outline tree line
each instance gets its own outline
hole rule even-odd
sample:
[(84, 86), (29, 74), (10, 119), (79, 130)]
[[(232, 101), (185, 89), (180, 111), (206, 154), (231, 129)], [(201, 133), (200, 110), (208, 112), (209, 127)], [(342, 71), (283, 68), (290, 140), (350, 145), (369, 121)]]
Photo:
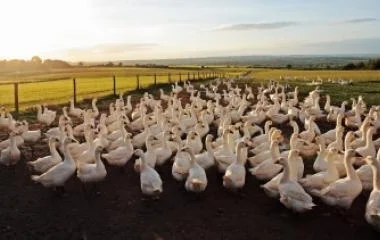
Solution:
[(380, 70), (380, 58), (376, 58), (378, 59), (371, 59), (367, 61), (362, 61), (354, 63), (349, 63), (343, 66), (343, 70)]
[(71, 68), (72, 66), (68, 63), (64, 61), (60, 60), (56, 60), (48, 59), (43, 60), (39, 57), (38, 56), (34, 56), (29, 60), (22, 60), (18, 59), (6, 60), (0, 60), (0, 71), (4, 72), (15, 71), (41, 70), (57, 69), (62, 68)]

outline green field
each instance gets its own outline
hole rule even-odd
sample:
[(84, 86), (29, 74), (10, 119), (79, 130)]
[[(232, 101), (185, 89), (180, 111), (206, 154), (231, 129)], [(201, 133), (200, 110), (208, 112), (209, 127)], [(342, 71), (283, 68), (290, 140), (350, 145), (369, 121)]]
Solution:
[[(282, 81), (290, 84), (299, 86), (301, 95), (305, 96), (309, 91), (313, 90), (316, 86), (310, 86), (306, 83), (310, 83), (313, 79), (322, 78), (325, 82), (320, 87), (324, 94), (329, 94), (333, 103), (338, 104), (345, 100), (362, 95), (367, 103), (370, 105), (380, 105), (380, 71), (353, 71), (331, 70), (298, 70), (276, 69), (253, 69), (249, 75), (253, 80), (249, 81), (260, 82), (265, 82), (270, 79), (279, 81), (282, 76)], [(330, 83), (326, 81), (329, 79), (338, 79), (353, 80), (353, 85), (342, 85), (335, 83)]]
[(341, 79), (357, 81), (376, 81), (380, 80), (380, 71), (370, 70), (354, 70), (350, 71), (346, 70), (308, 70), (274, 69), (266, 69), (252, 69), (250, 76), (260, 80), (280, 79), (280, 77), (287, 78), (294, 80), (303, 80), (310, 81), (319, 77), (325, 80), (329, 78), (336, 79)]
[(118, 93), (136, 89), (137, 85), (137, 75), (139, 75), (140, 88), (147, 88), (154, 83), (156, 74), (156, 83), (169, 83), (169, 73), (171, 81), (185, 80), (202, 79), (214, 73), (222, 73), (230, 75), (236, 75), (246, 72), (247, 68), (226, 68), (219, 66), (203, 68), (195, 66), (188, 66), (184, 67), (158, 68), (137, 68), (133, 67), (97, 68), (91, 67), (56, 70), (45, 72), (0, 73), (0, 105), (5, 106), (10, 110), (14, 110), (14, 82), (23, 82), (19, 84), (19, 109), (25, 109), (40, 103), (46, 103), (51, 104), (64, 103), (73, 98), (73, 78), (76, 78), (77, 101), (98, 96), (105, 96), (113, 93), (113, 76), (116, 76), (116, 92)]

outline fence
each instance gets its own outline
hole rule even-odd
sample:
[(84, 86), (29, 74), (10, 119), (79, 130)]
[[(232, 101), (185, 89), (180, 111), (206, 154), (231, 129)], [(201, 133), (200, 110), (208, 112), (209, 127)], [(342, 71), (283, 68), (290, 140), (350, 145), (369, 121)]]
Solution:
[(4, 106), (18, 114), (20, 110), (37, 104), (44, 103), (54, 104), (67, 102), (69, 99), (73, 99), (75, 103), (85, 98), (98, 97), (98, 96), (115, 95), (123, 91), (143, 89), (159, 84), (168, 83), (207, 79), (224, 76), (224, 73), (210, 72), (201, 71), (203, 72), (197, 72), (158, 74), (128, 76), (118, 77), (114, 75), (109, 77), (91, 78), (83, 77), (79, 78), (25, 82), (6, 83), (0, 84), (0, 105)]

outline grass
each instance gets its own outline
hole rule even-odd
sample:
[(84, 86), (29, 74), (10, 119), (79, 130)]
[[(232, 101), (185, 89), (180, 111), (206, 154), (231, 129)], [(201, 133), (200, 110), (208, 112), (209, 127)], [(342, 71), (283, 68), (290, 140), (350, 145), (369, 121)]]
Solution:
[(140, 88), (147, 88), (154, 84), (154, 76), (156, 73), (156, 84), (168, 83), (170, 72), (170, 77), (173, 82), (178, 81), (181, 77), (181, 81), (203, 78), (212, 72), (219, 72), (227, 74), (240, 74), (246, 72), (247, 68), (236, 68), (210, 67), (203, 69), (194, 66), (183, 68), (179, 67), (167, 68), (134, 68), (130, 67), (118, 68), (79, 68), (56, 70), (45, 72), (29, 72), (0, 74), (0, 105), (4, 106), (11, 110), (14, 110), (14, 97), (13, 82), (28, 82), (19, 84), (19, 109), (22, 110), (40, 103), (56, 104), (66, 102), (73, 97), (73, 82), (72, 78), (76, 77), (77, 101), (80, 101), (86, 98), (105, 96), (113, 93), (113, 75), (116, 75), (116, 93), (129, 91), (137, 88), (137, 75), (139, 75)]
[(305, 81), (309, 81), (318, 77), (325, 79), (331, 78), (336, 79), (344, 79), (349, 80), (351, 79), (355, 81), (376, 81), (380, 80), (380, 71), (368, 70), (349, 71), (337, 70), (308, 70), (274, 69), (252, 69), (250, 76), (255, 78), (259, 80), (272, 79), (278, 79), (281, 77), (290, 79), (294, 80)]
[(319, 77), (325, 80), (330, 78), (337, 79), (353, 80), (353, 85), (340, 85), (336, 83), (328, 83), (327, 81), (322, 85), (320, 87), (324, 94), (329, 94), (333, 103), (340, 105), (343, 100), (348, 100), (352, 97), (357, 97), (361, 94), (363, 96), (368, 105), (380, 105), (380, 71), (352, 71), (318, 70), (298, 70), (276, 69), (252, 69), (252, 72), (248, 75), (253, 78), (250, 82), (264, 82), (270, 79), (279, 81), (282, 76), (282, 82), (286, 82), (294, 86), (299, 86), (301, 96), (307, 95), (311, 90), (315, 89), (315, 86), (310, 86), (306, 84)]

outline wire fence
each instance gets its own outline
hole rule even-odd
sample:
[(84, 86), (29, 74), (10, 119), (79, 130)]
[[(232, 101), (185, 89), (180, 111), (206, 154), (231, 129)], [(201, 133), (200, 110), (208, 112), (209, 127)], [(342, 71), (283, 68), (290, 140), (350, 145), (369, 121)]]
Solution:
[(75, 103), (86, 98), (90, 98), (111, 95), (116, 95), (122, 92), (134, 90), (145, 89), (159, 84), (207, 79), (226, 76), (224, 73), (212, 72), (203, 72), (197, 72), (158, 74), (127, 76), (119, 77), (115, 75), (107, 77), (100, 77), (96, 78), (92, 77), (86, 78), (87, 77), (54, 80), (50, 80), (27, 82), (22, 82), (6, 83), (0, 84), (0, 106), (4, 106), (11, 111), (13, 111), (17, 114), (22, 110), (40, 103), (55, 104), (67, 102), (68, 100), (73, 99)]

